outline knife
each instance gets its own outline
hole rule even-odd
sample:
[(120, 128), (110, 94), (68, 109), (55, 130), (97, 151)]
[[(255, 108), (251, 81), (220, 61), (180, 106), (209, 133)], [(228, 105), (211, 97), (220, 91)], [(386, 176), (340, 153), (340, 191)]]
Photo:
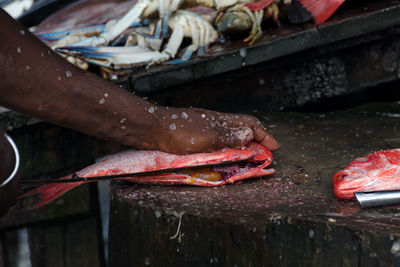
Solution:
[(354, 193), (355, 196), (360, 205), (364, 208), (368, 208), (375, 207), (390, 205), (400, 204), (400, 190), (392, 190), (390, 191), (386, 191), (364, 192), (358, 192)]

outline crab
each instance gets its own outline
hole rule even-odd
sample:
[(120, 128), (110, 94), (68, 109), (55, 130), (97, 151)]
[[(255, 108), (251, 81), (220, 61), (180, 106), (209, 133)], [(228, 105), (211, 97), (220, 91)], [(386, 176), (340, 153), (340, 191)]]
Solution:
[(204, 56), (206, 50), (210, 44), (218, 39), (218, 33), (209, 22), (197, 13), (185, 10), (179, 10), (169, 19), (168, 25), (172, 29), (172, 33), (165, 48), (161, 51), (153, 50), (148, 46), (109, 47), (79, 46), (70, 46), (57, 48), (56, 51), (69, 55), (73, 55), (90, 63), (117, 70), (145, 64), (151, 65), (163, 62), (175, 57), (182, 42), (185, 37), (192, 38), (192, 44), (187, 47), (181, 58), (170, 62), (171, 63), (181, 63), (187, 61), (196, 50), (199, 56)]
[(237, 4), (231, 7), (220, 13), (215, 22), (217, 27), (218, 31), (222, 33), (232, 31), (241, 31), (250, 30), (249, 36), (243, 40), (250, 45), (253, 45), (255, 41), (261, 38), (262, 34), (261, 23), (264, 16), (264, 12), (266, 18), (272, 17), (276, 24), (279, 25), (278, 17), (279, 15), (278, 2), (273, 0), (263, 0), (255, 2), (250, 2)]
[(168, 27), (167, 22), (170, 15), (172, 13), (178, 9), (182, 2), (182, 0), (139, 0), (118, 22), (113, 25), (105, 30), (101, 35), (93, 37), (81, 41), (76, 45), (83, 46), (100, 46), (109, 44), (110, 42), (114, 40), (132, 24), (139, 22), (146, 18), (153, 16), (158, 10), (159, 21), (158, 21), (155, 33), (155, 38), (162, 38), (166, 37), (168, 31)]
[(170, 63), (179, 63), (187, 61), (196, 50), (199, 56), (204, 56), (209, 45), (218, 39), (218, 33), (208, 21), (196, 13), (184, 10), (178, 10), (168, 23), (172, 30), (171, 36), (165, 49), (161, 52), (162, 56), (151, 60), (151, 64), (163, 62), (175, 57), (182, 42), (184, 37), (188, 37), (192, 39), (192, 44), (187, 47), (182, 57)]

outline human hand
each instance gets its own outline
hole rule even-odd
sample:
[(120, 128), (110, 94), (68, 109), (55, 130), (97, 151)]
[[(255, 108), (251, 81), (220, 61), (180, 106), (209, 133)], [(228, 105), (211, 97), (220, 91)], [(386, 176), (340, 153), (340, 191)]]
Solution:
[(208, 152), (225, 147), (238, 148), (253, 140), (263, 145), (272, 151), (278, 149), (279, 145), (272, 135), (264, 128), (259, 120), (252, 116), (246, 115), (222, 113), (208, 110), (193, 108), (177, 108), (157, 107), (154, 114), (158, 116), (158, 121), (161, 126), (154, 144), (157, 149), (177, 154), (183, 154), (201, 152)]

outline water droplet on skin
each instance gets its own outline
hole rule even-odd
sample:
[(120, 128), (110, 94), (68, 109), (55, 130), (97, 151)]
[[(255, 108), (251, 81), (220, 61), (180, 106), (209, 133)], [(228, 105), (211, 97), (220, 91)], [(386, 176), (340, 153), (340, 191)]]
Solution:
[(126, 129), (126, 127), (124, 124), (122, 127), (121, 125), (121, 129), (124, 129), (122, 130)]
[(178, 117), (178, 115), (176, 114), (172, 114), (171, 117), (173, 119), (177, 119)]
[(41, 57), (45, 56), (44, 55), (43, 51), (41, 54)]
[(25, 35), (25, 31), (23, 30), (21, 30), (19, 31), (21, 35)]
[(148, 112), (150, 113), (154, 113), (155, 110), (154, 107), (149, 107)]
[(103, 98), (99, 100), (99, 104), (104, 104), (105, 103), (105, 99)]
[(108, 97), (108, 93), (106, 93), (105, 92), (104, 97)]
[(165, 116), (161, 117), (164, 119), (162, 120), (166, 120), (166, 117)]
[(203, 119), (207, 116), (205, 114), (201, 114), (201, 116)]
[(189, 118), (188, 114), (184, 112), (183, 111), (181, 116), (183, 120), (184, 118), (185, 120)]
[(40, 112), (43, 108), (43, 106), (41, 105), (40, 106), (39, 104), (38, 109)]
[(195, 143), (195, 142), (194, 138), (191, 138), (190, 141), (190, 143), (194, 145)]
[(68, 78), (72, 77), (72, 72), (70, 71), (66, 71), (66, 77)]
[(21, 47), (17, 47), (16, 51), (17, 49), (17, 53), (22, 53), (22, 48)]
[(30, 70), (30, 66), (28, 65), (26, 65), (26, 70)]
[(61, 80), (61, 77), (59, 75), (58, 80)]
[(171, 124), (170, 126), (169, 124), (169, 128), (172, 130), (176, 130), (176, 125), (175, 124)]
[(121, 118), (120, 122), (121, 124), (125, 123), (126, 119), (127, 118)]

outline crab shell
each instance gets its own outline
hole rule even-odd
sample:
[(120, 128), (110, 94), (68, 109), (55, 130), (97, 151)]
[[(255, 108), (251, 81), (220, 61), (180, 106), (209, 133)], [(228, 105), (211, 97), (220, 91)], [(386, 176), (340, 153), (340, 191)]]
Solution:
[(393, 149), (391, 150), (379, 151), (354, 160), (343, 170), (336, 173), (333, 178), (334, 194), (341, 199), (354, 199), (354, 192), (367, 192), (391, 190), (400, 190), (400, 149)]
[[(200, 153), (188, 155), (179, 155), (171, 154), (159, 151), (139, 151), (131, 150), (110, 156), (80, 171), (60, 179), (69, 179), (76, 175), (80, 177), (90, 177), (164, 170), (179, 168), (192, 167), (208, 166), (212, 165), (211, 171), (221, 173), (220, 179), (211, 181), (200, 178), (203, 176), (194, 176), (184, 171), (148, 176), (136, 176), (118, 179), (135, 183), (171, 185), (178, 184), (204, 186), (217, 186), (229, 183), (233, 183), (237, 181), (254, 177), (262, 176), (274, 173), (274, 169), (263, 169), (272, 163), (272, 153), (266, 148), (260, 144), (251, 142), (242, 149), (231, 149), (227, 148), (217, 151), (209, 153)], [(81, 181), (77, 182), (46, 184), (27, 193), (22, 196), (23, 200), (33, 196), (35, 199), (33, 204), (28, 202), (27, 209), (37, 208), (50, 202), (76, 187), (90, 181)], [(217, 166), (227, 162), (231, 163), (240, 162), (240, 164)]]

